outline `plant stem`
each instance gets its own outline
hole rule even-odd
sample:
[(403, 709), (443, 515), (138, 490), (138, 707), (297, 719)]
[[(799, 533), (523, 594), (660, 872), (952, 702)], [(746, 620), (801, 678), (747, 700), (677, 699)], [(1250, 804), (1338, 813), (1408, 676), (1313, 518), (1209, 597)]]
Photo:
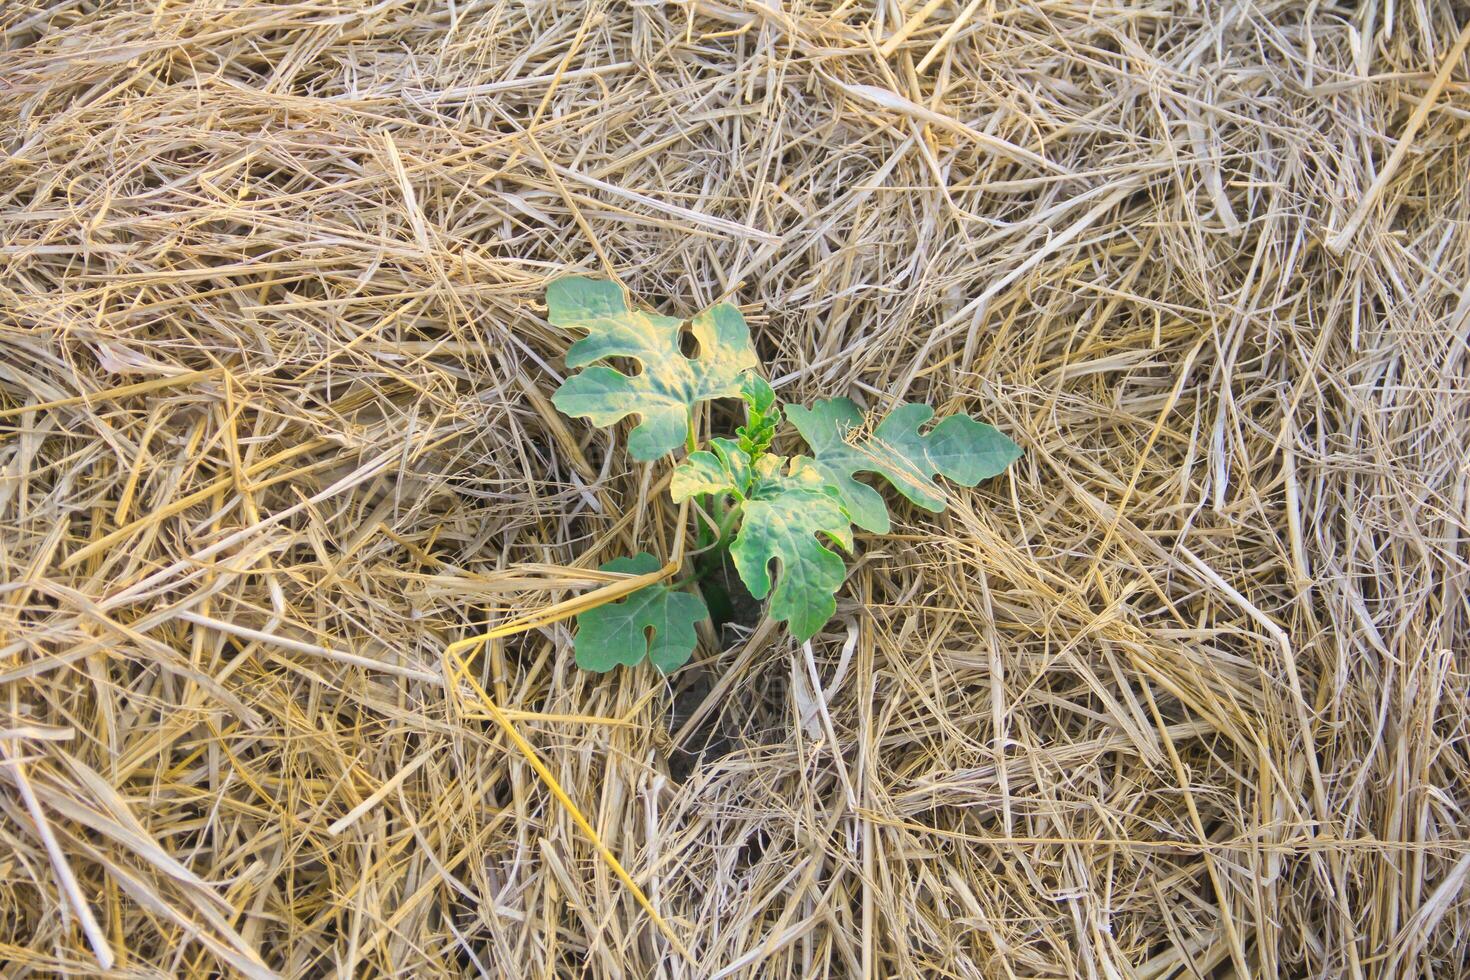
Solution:
[(727, 543), (734, 526), (743, 511), (742, 505), (737, 503), (728, 510), (719, 521), (718, 541), (721, 548), (728, 548)]
[[(694, 516), (696, 523), (696, 551), (702, 551), (714, 541), (708, 524), (697, 512)], [(697, 508), (707, 514), (710, 501), (710, 494), (698, 494), (694, 499)]]

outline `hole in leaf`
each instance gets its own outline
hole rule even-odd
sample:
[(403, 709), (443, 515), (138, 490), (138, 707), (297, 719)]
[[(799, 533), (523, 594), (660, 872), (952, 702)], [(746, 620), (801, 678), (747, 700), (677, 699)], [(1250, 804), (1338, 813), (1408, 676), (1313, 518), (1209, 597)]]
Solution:
[(699, 342), (693, 331), (692, 326), (687, 322), (680, 327), (679, 340), (680, 351), (686, 358), (693, 359), (699, 356)]
[(639, 360), (629, 357), (616, 356), (604, 359), (604, 364), (629, 377), (635, 377), (643, 373), (643, 365)]

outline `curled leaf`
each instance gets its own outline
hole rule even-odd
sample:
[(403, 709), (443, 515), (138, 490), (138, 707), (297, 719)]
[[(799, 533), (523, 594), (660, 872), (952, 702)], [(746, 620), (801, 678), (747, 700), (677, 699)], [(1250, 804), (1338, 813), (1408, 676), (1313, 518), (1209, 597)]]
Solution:
[(810, 409), (791, 405), (786, 414), (813, 451), (816, 465), (839, 491), (853, 522), (868, 531), (886, 533), (890, 526), (886, 504), (878, 491), (854, 478), (857, 473), (874, 473), (883, 477), (912, 502), (933, 512), (943, 511), (946, 501), (943, 489), (933, 481), (938, 474), (967, 487), (999, 474), (1022, 453), (1018, 445), (994, 428), (963, 414), (948, 416), (923, 435), (918, 429), (933, 417), (933, 409), (923, 404), (905, 403), (892, 410), (868, 435), (862, 435), (863, 415), (856, 405), (845, 397), (816, 402)]
[(724, 438), (711, 439), (711, 449), (693, 452), (675, 468), (671, 477), (670, 490), (674, 502), (679, 503), (695, 495), (711, 493), (728, 493), (741, 500), (748, 494), (754, 474), (750, 455), (735, 442)]
[(771, 445), (777, 428), (782, 420), (782, 412), (776, 404), (776, 395), (769, 383), (761, 376), (752, 372), (746, 375), (742, 385), (742, 397), (746, 403), (746, 424), (736, 429), (739, 445), (742, 450), (753, 457), (765, 452)]
[[(551, 399), (559, 410), (570, 416), (589, 418), (595, 425), (610, 426), (632, 413), (642, 417), (630, 436), (628, 450), (635, 459), (649, 461), (686, 444), (694, 407), (703, 400), (740, 396), (744, 373), (758, 364), (742, 314), (731, 304), (720, 304), (695, 316), (689, 326), (699, 348), (693, 357), (684, 356), (680, 346), (681, 320), (632, 309), (621, 287), (609, 281), (573, 276), (553, 280), (547, 291), (548, 320), (556, 325), (587, 332), (569, 349), (565, 360), (569, 369), (585, 368), (560, 386)], [(611, 358), (626, 358), (638, 361), (640, 372), (631, 376), (600, 362)]]
[(741, 395), (751, 413), (759, 417), (769, 416), (776, 404), (776, 395), (769, 382), (758, 374), (751, 372), (743, 377)]
[[(574, 642), (576, 663), (582, 668), (596, 672), (605, 672), (620, 664), (633, 667), (647, 656), (660, 673), (669, 673), (688, 661), (697, 645), (695, 624), (708, 617), (706, 606), (697, 595), (675, 590), (661, 581), (636, 590), (620, 601), (600, 605), (579, 614), (577, 618), (578, 630)], [(661, 563), (651, 554), (644, 552), (632, 558), (618, 558), (601, 566), (602, 571), (636, 574), (646, 574), (658, 570)]]

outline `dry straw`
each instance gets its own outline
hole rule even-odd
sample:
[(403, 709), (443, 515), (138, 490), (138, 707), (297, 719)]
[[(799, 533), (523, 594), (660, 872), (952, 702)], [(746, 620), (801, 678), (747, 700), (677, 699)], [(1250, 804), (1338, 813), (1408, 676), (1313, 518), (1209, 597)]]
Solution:
[[(782, 2), (10, 1), (0, 9), (0, 972), (6, 976), (969, 977), (1449, 977), (1470, 974), (1467, 543), (1470, 423), (1470, 70), (1464, 7), (1436, 0), (1383, 3)], [(981, 415), (1021, 441), (1028, 455), (1005, 477), (863, 540), (833, 626), (804, 649), (764, 623), (707, 636), (696, 662), (667, 681), (645, 668), (592, 677), (572, 667), (569, 614), (631, 585), (594, 569), (618, 554), (682, 552), (663, 467), (631, 465), (619, 442), (550, 408), (567, 341), (538, 306), (549, 278), (573, 270), (620, 277), (642, 301), (685, 314), (726, 297), (745, 309), (783, 396), (850, 395), (877, 411), (904, 397)]]

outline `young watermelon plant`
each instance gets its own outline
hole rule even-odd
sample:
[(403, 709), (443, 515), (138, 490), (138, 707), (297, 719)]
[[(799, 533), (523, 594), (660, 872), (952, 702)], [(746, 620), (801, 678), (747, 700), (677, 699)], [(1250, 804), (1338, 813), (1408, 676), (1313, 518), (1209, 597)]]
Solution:
[[(937, 514), (947, 503), (937, 475), (967, 487), (999, 474), (1022, 453), (1018, 446), (995, 428), (962, 414), (949, 416), (921, 433), (935, 413), (927, 404), (900, 404), (869, 429), (860, 408), (847, 398), (822, 399), (809, 406), (779, 406), (775, 392), (762, 376), (743, 315), (731, 304), (718, 304), (688, 321), (698, 349), (690, 357), (680, 348), (683, 321), (631, 308), (623, 289), (613, 282), (570, 275), (553, 281), (546, 292), (549, 322), (586, 334), (567, 350), (566, 367), (577, 371), (552, 396), (559, 411), (606, 428), (633, 414), (640, 417), (628, 440), (628, 451), (636, 460), (649, 461), (683, 450), (669, 481), (673, 502), (694, 501), (711, 519), (700, 524), (700, 561), (690, 586), (701, 592), (722, 592), (710, 575), (728, 557), (754, 599), (769, 599), (768, 614), (803, 642), (816, 634), (836, 611), (835, 595), (845, 579), (846, 563), (828, 544), (853, 552), (852, 526), (883, 534), (891, 527), (883, 494), (857, 479), (858, 473), (879, 476), (912, 503)], [(664, 674), (686, 663), (697, 645), (695, 625), (710, 615), (702, 595), (658, 582), (581, 613), (574, 643), (577, 665), (596, 672), (649, 659)], [(701, 449), (693, 422), (699, 402), (736, 397), (744, 401), (746, 422), (730, 437), (714, 437)], [(606, 563), (601, 570), (637, 574), (655, 572), (662, 563), (645, 552)], [(788, 420), (812, 453), (784, 457), (771, 450)], [(606, 363), (615, 358), (637, 361), (639, 373), (629, 375)]]

